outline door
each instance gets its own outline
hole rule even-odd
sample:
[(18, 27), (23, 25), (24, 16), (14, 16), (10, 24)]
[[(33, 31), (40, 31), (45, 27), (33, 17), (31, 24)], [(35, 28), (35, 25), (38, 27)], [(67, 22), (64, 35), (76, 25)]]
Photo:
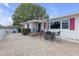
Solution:
[(42, 31), (41, 30), (41, 23), (38, 23), (38, 32)]
[(75, 30), (75, 18), (70, 18), (70, 30)]

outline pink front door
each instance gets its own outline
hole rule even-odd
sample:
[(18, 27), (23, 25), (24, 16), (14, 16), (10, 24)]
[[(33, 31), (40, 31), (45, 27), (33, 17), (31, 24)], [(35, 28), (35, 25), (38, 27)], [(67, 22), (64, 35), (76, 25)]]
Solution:
[(70, 18), (70, 30), (75, 30), (75, 18)]

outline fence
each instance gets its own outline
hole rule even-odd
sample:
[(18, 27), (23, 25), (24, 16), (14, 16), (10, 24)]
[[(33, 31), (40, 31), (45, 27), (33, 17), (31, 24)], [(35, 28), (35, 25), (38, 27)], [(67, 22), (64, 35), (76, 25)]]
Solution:
[(18, 32), (17, 29), (0, 29), (0, 40), (5, 38), (5, 35), (8, 33), (6, 32), (10, 33), (13, 33), (13, 31)]
[(0, 40), (4, 38), (6, 34), (6, 30), (4, 29), (0, 29)]

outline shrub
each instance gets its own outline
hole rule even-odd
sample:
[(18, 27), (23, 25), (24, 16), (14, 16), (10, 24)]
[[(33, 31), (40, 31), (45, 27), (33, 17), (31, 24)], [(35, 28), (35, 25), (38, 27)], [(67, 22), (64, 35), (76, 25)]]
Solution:
[(29, 29), (27, 29), (23, 28), (22, 30), (22, 34), (25, 35), (26, 35), (32, 31)]
[(18, 28), (18, 32), (21, 33), (21, 28)]

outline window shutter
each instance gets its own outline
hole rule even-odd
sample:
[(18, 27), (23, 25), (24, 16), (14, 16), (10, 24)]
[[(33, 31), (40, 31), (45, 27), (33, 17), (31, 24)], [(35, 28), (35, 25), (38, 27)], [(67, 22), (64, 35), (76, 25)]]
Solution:
[(49, 28), (49, 24), (50, 23), (46, 22), (44, 24), (44, 29), (48, 29)]
[(75, 30), (75, 18), (70, 18), (70, 30)]

